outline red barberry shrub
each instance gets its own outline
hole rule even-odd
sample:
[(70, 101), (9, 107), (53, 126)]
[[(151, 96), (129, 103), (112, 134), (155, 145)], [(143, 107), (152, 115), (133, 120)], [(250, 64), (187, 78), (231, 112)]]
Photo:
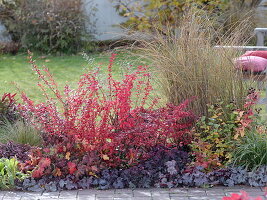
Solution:
[[(150, 105), (146, 103), (152, 89), (150, 82), (150, 75), (147, 71), (147, 67), (139, 66), (135, 72), (125, 75), (122, 81), (115, 80), (112, 75), (112, 67), (116, 54), (112, 54), (108, 68), (108, 76), (106, 85), (100, 84), (98, 77), (98, 71), (84, 74), (79, 81), (77, 89), (71, 89), (67, 86), (62, 94), (53, 77), (47, 68), (39, 69), (35, 64), (30, 54), (30, 60), (34, 70), (38, 75), (42, 83), (38, 84), (45, 94), (47, 101), (37, 105), (24, 94), (21, 95), (24, 102), (20, 107), (26, 117), (44, 132), (44, 137), (46, 148), (42, 153), (33, 158), (27, 165), (34, 163), (38, 166), (35, 173), (36, 177), (42, 176), (44, 171), (60, 176), (66, 174), (89, 174), (94, 173), (101, 169), (109, 167), (127, 167), (147, 158), (149, 152), (154, 146), (159, 145), (169, 146), (186, 145), (191, 143), (192, 137), (190, 130), (195, 118), (192, 112), (186, 110), (187, 101), (178, 106), (168, 105), (160, 108), (156, 108), (157, 102), (156, 98)], [(54, 95), (53, 98), (48, 95), (47, 88), (51, 90)]]

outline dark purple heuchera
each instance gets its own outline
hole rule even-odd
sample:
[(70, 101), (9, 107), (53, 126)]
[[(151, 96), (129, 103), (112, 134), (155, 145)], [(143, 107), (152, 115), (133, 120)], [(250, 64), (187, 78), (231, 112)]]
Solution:
[(25, 160), (29, 159), (28, 156), (28, 151), (32, 148), (28, 145), (21, 144), (17, 144), (15, 143), (11, 141), (5, 144), (1, 144), (0, 142), (0, 158), (5, 157), (3, 158), (8, 158), (15, 157), (19, 160), (21, 161), (25, 161)]
[(141, 162), (137, 165), (126, 169), (107, 169), (102, 171), (96, 176), (100, 178), (97, 178), (92, 176), (86, 177), (77, 177), (68, 175), (65, 179), (61, 179), (57, 177), (49, 176), (45, 176), (40, 179), (25, 179), (23, 183), (18, 183), (17, 185), (19, 189), (34, 191), (44, 190), (46, 188), (40, 186), (47, 185), (46, 189), (52, 191), (55, 189), (55, 185), (58, 190), (63, 189), (70, 189), (87, 188), (96, 187), (100, 189), (119, 188), (143, 188), (154, 187), (160, 180), (162, 174), (168, 174), (169, 178), (174, 177), (181, 173), (181, 172), (189, 161), (188, 157), (188, 153), (177, 148), (170, 148), (159, 146), (153, 149), (149, 154), (149, 159)]
[(126, 169), (105, 169), (95, 176), (88, 176), (76, 177), (72, 175), (69, 175), (62, 179), (62, 178), (51, 176), (44, 176), (40, 179), (25, 179), (23, 182), (17, 183), (17, 188), (20, 189), (32, 191), (49, 191), (93, 188), (104, 189), (109, 189), (114, 188), (118, 189), (125, 188), (137, 188), (160, 187), (166, 187), (170, 188), (182, 186), (197, 187), (201, 187), (207, 185), (217, 185), (232, 186), (236, 185), (265, 186), (267, 183), (267, 166), (263, 166), (252, 172), (250, 172), (242, 167), (222, 169), (207, 173), (203, 172), (203, 167), (196, 167), (185, 170), (187, 162), (189, 162), (188, 153), (177, 148), (169, 148), (160, 146), (154, 148), (152, 152), (149, 153), (150, 158), (141, 162), (137, 165)]
[(156, 175), (151, 172), (160, 170), (155, 169), (151, 171), (140, 166), (136, 166), (126, 170), (104, 170), (100, 175), (100, 179), (93, 176), (83, 177), (79, 179), (70, 175), (62, 179), (49, 176), (45, 176), (40, 179), (32, 179), (34, 178), (25, 179), (24, 182), (17, 183), (17, 188), (20, 189), (32, 191), (50, 191), (63, 190), (96, 188), (101, 189), (109, 189), (114, 188), (118, 189), (123, 188), (133, 188), (137, 187), (141, 188), (152, 187), (167, 187), (171, 188), (180, 186), (199, 187), (207, 185), (222, 185), (230, 187), (236, 185), (265, 186), (267, 183), (267, 166), (263, 166), (253, 172), (249, 172), (243, 168), (221, 169), (213, 172), (207, 173), (202, 172), (202, 167), (196, 167), (190, 172), (174, 174), (170, 174), (167, 170), (163, 170), (163, 172), (156, 173)]
[[(188, 153), (184, 151), (180, 151), (178, 148), (169, 149), (165, 147), (161, 146), (155, 148), (150, 155), (150, 159), (147, 160), (134, 167), (125, 170), (121, 173), (121, 177), (125, 180), (125, 185), (129, 187), (133, 187), (144, 188), (152, 187), (160, 181), (162, 174), (168, 174), (168, 178), (176, 176), (183, 170), (188, 162), (189, 162)], [(160, 186), (164, 187), (167, 185), (162, 185)]]

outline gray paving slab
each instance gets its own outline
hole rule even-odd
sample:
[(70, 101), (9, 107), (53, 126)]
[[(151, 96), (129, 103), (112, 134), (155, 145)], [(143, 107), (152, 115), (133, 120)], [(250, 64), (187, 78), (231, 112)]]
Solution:
[(133, 189), (116, 189), (115, 192), (115, 194), (132, 194), (133, 196)]
[(169, 199), (174, 200), (189, 200), (189, 197), (183, 197), (179, 196), (181, 197), (172, 197)]
[(142, 189), (138, 189), (133, 191), (133, 196), (136, 197), (151, 197), (151, 191), (149, 190)]
[(248, 192), (250, 196), (255, 197), (260, 196), (263, 200), (267, 200), (265, 196), (265, 192), (264, 188), (257, 187), (237, 186), (235, 187), (218, 187), (203, 189), (205, 188), (184, 188), (162, 189), (158, 188), (142, 189), (128, 189), (106, 190), (98, 190), (94, 189), (80, 190), (67, 191), (55, 192), (47, 192), (41, 193), (14, 191), (0, 191), (0, 200), (44, 200), (48, 199), (53, 200), (53, 199), (76, 200), (221, 200), (223, 196), (229, 196), (233, 193), (238, 193), (242, 190)]
[(91, 200), (95, 200), (96, 199), (96, 195), (79, 195), (75, 198), (82, 200), (80, 199), (87, 200), (85, 199)]
[(81, 200), (96, 200), (96, 197), (94, 196), (90, 196), (82, 195), (84, 196), (79, 196), (74, 199)]

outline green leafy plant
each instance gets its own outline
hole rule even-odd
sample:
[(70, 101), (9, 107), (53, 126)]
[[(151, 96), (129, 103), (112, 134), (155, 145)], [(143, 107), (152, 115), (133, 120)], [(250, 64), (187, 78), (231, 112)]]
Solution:
[[(84, 44), (92, 38), (90, 33), (94, 28), (94, 23), (90, 19), (91, 13), (86, 17), (82, 9), (83, 5), (82, 0), (14, 0), (12, 1), (4, 1), (0, 7), (3, 11), (0, 17), (0, 21), (3, 22), (11, 36), (13, 41), (21, 43), (24, 48), (41, 51), (47, 53), (55, 53), (59, 52), (68, 53), (74, 53), (80, 50)], [(89, 25), (91, 30), (87, 32), (86, 23)], [(92, 14), (94, 11), (92, 3)]]
[(249, 169), (255, 169), (263, 165), (267, 165), (267, 136), (266, 125), (262, 125), (257, 127), (253, 127), (251, 130), (247, 130), (245, 137), (243, 138), (237, 143), (233, 153), (233, 162), (234, 164), (239, 166), (243, 166)]
[(15, 181), (18, 180), (22, 180), (28, 176), (20, 171), (18, 166), (19, 162), (14, 158), (9, 159), (3, 158), (1, 159), (0, 160), (0, 189), (12, 189), (15, 185)]
[(42, 144), (42, 140), (41, 133), (37, 129), (21, 120), (17, 120), (16, 122), (12, 123), (8, 120), (4, 120), (2, 124), (0, 124), (0, 142), (2, 143), (6, 143), (10, 141), (21, 144), (27, 144), (33, 146), (39, 146)]
[(196, 157), (195, 165), (201, 165), (208, 170), (225, 165), (232, 161), (233, 148), (234, 150), (236, 145), (245, 136), (245, 132), (251, 128), (253, 123), (256, 118), (254, 118), (254, 113), (252, 107), (258, 99), (258, 95), (254, 90), (248, 96), (243, 110), (238, 109), (234, 103), (231, 103), (226, 105), (221, 102), (215, 105), (209, 105), (208, 113), (210, 117), (204, 116), (197, 122), (196, 127), (195, 142), (191, 146)]

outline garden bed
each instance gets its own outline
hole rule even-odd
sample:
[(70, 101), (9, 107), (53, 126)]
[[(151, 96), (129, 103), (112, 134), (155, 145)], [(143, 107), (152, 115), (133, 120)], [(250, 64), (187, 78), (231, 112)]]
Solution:
[(15, 99), (16, 95), (8, 93), (4, 94), (0, 102), (1, 120), (1, 148), (0, 153), (1, 189), (17, 189), (27, 191), (50, 191), (80, 189), (96, 188), (100, 189), (143, 188), (157, 187), (170, 188), (185, 186), (194, 187), (204, 187), (217, 185), (232, 186), (241, 184), (245, 185), (265, 187), (267, 183), (266, 142), (266, 127), (264, 123), (259, 122), (257, 113), (253, 109), (258, 97), (257, 91), (250, 90), (242, 109), (233, 103), (225, 104), (221, 102), (215, 105), (208, 105), (209, 116), (198, 117), (188, 106), (195, 99), (187, 100), (178, 105), (168, 104), (163, 107), (158, 98), (150, 99), (149, 95), (153, 89), (151, 85), (151, 75), (146, 67), (140, 66), (134, 71), (125, 75), (121, 81), (114, 79), (112, 69), (117, 54), (112, 54), (107, 69), (107, 79), (102, 81), (98, 75), (100, 68), (82, 75), (77, 87), (73, 89), (67, 86), (61, 91), (48, 68), (38, 68), (30, 53), (30, 62), (40, 81), (38, 85), (43, 93), (46, 100), (41, 103), (36, 103), (22, 92), (19, 105)]

